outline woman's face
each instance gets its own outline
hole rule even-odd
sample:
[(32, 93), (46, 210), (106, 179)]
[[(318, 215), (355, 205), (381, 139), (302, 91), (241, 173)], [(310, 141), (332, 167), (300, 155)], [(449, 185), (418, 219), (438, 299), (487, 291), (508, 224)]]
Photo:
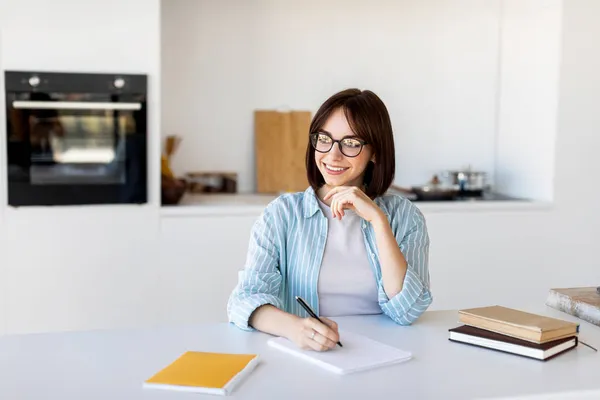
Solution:
[[(372, 159), (372, 150), (369, 145), (364, 145), (357, 157), (348, 157), (341, 152), (337, 141), (326, 154), (315, 150), (315, 161), (319, 170), (324, 178), (326, 185), (332, 186), (361, 186), (363, 182), (364, 173), (369, 161)], [(346, 154), (352, 155), (360, 149), (360, 145), (354, 141), (359, 138), (355, 136), (350, 127), (342, 109), (334, 111), (321, 129), (321, 133), (328, 133), (335, 140), (339, 140), (345, 137), (355, 139), (342, 142), (342, 145)], [(329, 147), (328, 138), (321, 135), (321, 140), (318, 146), (325, 149)]]

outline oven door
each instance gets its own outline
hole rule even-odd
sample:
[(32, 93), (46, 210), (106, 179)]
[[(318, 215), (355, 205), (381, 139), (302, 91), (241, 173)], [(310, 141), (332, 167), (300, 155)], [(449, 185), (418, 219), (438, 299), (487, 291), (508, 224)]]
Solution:
[(146, 101), (144, 95), (99, 93), (23, 92), (7, 92), (8, 201), (11, 206), (43, 205), (145, 203), (147, 199), (147, 166)]

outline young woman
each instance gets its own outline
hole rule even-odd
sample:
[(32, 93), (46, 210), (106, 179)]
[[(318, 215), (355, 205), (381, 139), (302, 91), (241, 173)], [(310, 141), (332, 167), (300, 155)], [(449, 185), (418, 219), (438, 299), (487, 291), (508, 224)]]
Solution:
[(311, 123), (306, 154), (307, 175), (310, 186), (306, 191), (282, 195), (269, 204), (253, 227), (245, 268), (240, 272), (239, 281), (230, 297), (227, 308), (229, 320), (244, 330), (258, 330), (290, 339), (300, 347), (321, 351), (333, 348), (340, 339), (336, 322), (321, 317), (323, 324), (310, 317), (296, 301), (296, 296), (302, 297), (319, 316), (329, 317), (383, 313), (398, 324), (410, 325), (431, 305), (428, 263), (429, 239), (424, 218), (420, 211), (405, 198), (386, 193), (393, 180), (395, 169), (395, 154), (393, 132), (387, 108), (373, 92), (348, 89), (333, 95), (318, 110)]

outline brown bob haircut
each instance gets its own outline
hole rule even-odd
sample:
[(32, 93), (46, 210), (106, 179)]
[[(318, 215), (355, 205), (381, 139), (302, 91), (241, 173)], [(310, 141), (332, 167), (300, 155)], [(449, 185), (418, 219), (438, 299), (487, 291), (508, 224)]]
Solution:
[[(333, 112), (339, 109), (343, 110), (350, 127), (355, 135), (366, 142), (366, 146), (370, 146), (374, 155), (375, 163), (369, 161), (364, 174), (365, 193), (372, 199), (382, 195), (388, 190), (393, 181), (395, 173), (395, 153), (393, 131), (389, 115), (386, 107), (380, 98), (372, 90), (346, 89), (333, 95), (322, 104), (313, 118), (310, 127), (309, 134), (319, 132)], [(325, 182), (315, 162), (315, 151), (309, 139), (305, 158), (308, 182), (316, 192)]]

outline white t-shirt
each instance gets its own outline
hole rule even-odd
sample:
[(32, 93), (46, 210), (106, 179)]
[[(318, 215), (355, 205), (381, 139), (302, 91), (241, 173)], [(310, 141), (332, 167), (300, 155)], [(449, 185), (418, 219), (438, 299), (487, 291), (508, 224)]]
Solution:
[(382, 312), (378, 302), (378, 290), (374, 274), (370, 265), (361, 228), (362, 219), (354, 212), (350, 210), (344, 210), (345, 215), (341, 221), (332, 217), (331, 209), (319, 199), (319, 204), (328, 221), (328, 230), (326, 243), (318, 281), (319, 314), (326, 317), (349, 315), (380, 314)]

